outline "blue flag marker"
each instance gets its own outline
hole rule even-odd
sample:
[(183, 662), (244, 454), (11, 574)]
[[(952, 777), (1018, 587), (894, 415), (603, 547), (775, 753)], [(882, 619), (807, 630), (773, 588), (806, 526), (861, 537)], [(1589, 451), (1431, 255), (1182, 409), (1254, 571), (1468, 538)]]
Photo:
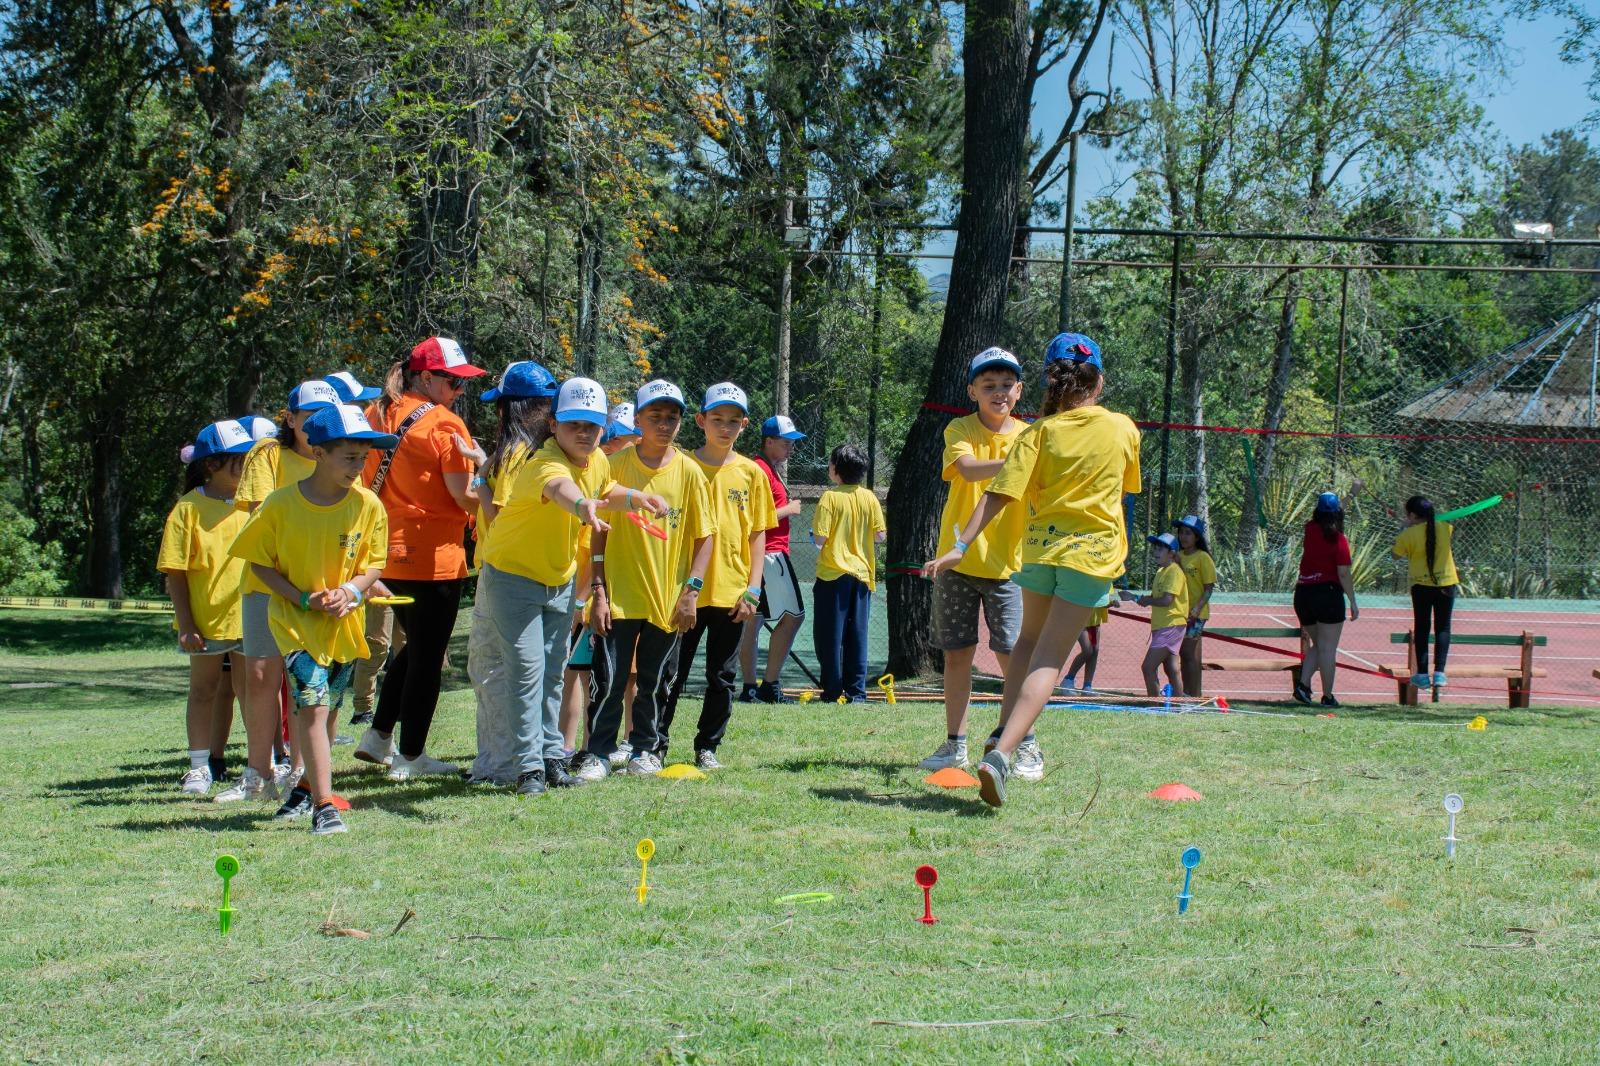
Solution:
[(1202, 856), (1199, 847), (1191, 846), (1183, 851), (1180, 860), (1185, 870), (1185, 874), (1182, 892), (1178, 896), (1178, 913), (1181, 915), (1186, 913), (1191, 897), (1190, 888), (1193, 871), (1200, 864)]

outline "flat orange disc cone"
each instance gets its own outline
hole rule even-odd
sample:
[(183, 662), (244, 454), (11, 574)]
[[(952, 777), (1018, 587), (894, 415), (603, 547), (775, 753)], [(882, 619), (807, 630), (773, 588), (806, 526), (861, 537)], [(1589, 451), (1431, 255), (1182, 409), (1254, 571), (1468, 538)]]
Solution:
[(958, 767), (948, 767), (931, 774), (924, 779), (924, 783), (946, 788), (976, 787), (979, 783), (975, 777)]
[(1161, 786), (1149, 793), (1147, 798), (1169, 801), (1201, 801), (1203, 797), (1201, 793), (1180, 782), (1173, 782)]

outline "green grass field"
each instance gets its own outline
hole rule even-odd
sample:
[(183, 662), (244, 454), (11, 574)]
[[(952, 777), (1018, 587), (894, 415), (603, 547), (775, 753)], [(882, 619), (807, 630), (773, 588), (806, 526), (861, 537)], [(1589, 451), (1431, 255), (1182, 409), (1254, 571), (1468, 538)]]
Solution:
[[(737, 708), (720, 775), (705, 783), (623, 779), (530, 802), (441, 780), (393, 786), (337, 752), (336, 786), (354, 802), (349, 836), (320, 839), (270, 822), (270, 809), (222, 808), (180, 796), (183, 666), (159, 620), (0, 615), (0, 910), (0, 1058), (10, 1061), (432, 1062), (450, 1060), (709, 1063), (1014, 1062), (1576, 1062), (1600, 1056), (1599, 719), (1586, 711), (1489, 709), (1486, 733), (1463, 728), (1473, 712), (1350, 708), (1335, 718), (1051, 712), (1040, 728), (1052, 772), (995, 816), (971, 793), (925, 787), (914, 764), (941, 736), (936, 706)], [(472, 754), (472, 696), (457, 673), (443, 702), (432, 749), (463, 762)], [(216, 855), (238, 855), (233, 934), (218, 938)], [(1180, 849), (1203, 847), (1190, 914), (1176, 917)], [(1443, 858), (1443, 793), (1466, 796), (1456, 860)], [(936, 926), (923, 927), (913, 868), (937, 865)], [(656, 839), (648, 907), (636, 904), (636, 840)], [(1199, 788), (1205, 802), (1164, 806), (1142, 794), (1171, 779)], [(812, 889), (834, 893), (832, 904), (781, 906), (774, 897)], [(323, 935), (332, 923), (372, 932), (368, 940)]]

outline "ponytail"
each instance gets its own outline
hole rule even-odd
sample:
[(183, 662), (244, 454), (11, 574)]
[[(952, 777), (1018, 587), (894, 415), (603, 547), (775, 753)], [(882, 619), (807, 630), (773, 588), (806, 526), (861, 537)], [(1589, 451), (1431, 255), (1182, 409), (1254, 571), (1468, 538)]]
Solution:
[(1041, 418), (1090, 404), (1096, 399), (1101, 379), (1101, 371), (1090, 363), (1059, 359), (1046, 366), (1046, 395), (1041, 411)]
[(278, 433), (274, 439), (280, 447), (286, 447), (292, 451), (298, 451), (298, 431), (289, 423), (290, 412), (286, 409), (280, 413), (278, 420)]
[(1430, 580), (1437, 580), (1436, 573), (1437, 527), (1435, 505), (1428, 499), (1419, 494), (1408, 499), (1405, 505), (1405, 511), (1425, 523), (1425, 556)]
[(511, 451), (519, 445), (524, 446), (531, 452), (537, 450), (549, 439), (553, 432), (550, 419), (551, 400), (543, 397), (526, 398), (502, 396), (497, 402), (499, 421), (495, 439), (479, 476), (490, 480), (498, 474)]
[(1344, 530), (1344, 511), (1319, 511), (1313, 512), (1313, 521), (1318, 526), (1327, 542), (1332, 543), (1336, 542)]
[(185, 494), (203, 486), (215, 466), (208, 466), (212, 460), (208, 458), (190, 460), (186, 467), (183, 482), (183, 490)]
[(385, 377), (382, 394), (377, 401), (380, 417), (387, 420), (392, 409), (400, 403), (405, 393), (413, 388), (420, 374), (409, 369), (409, 357), (401, 359), (390, 368)]

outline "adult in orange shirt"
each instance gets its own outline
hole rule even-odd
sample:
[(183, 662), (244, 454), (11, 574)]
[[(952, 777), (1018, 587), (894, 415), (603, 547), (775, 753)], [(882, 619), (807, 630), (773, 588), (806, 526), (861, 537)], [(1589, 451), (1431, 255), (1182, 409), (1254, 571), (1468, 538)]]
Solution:
[[(456, 439), (471, 441), (469, 429), (450, 408), (465, 390), (467, 380), (486, 372), (470, 364), (458, 343), (449, 338), (431, 337), (417, 345), (388, 375), (383, 396), (368, 410), (368, 420), (377, 431), (401, 436), (393, 453), (373, 452), (364, 479), (386, 507), (389, 525), (388, 559), (382, 581), (395, 595), (413, 598), (414, 604), (395, 606), (396, 619), (406, 635), (406, 646), (397, 654), (384, 677), (372, 723), (354, 753), (357, 759), (388, 766), (390, 780), (407, 780), (415, 776), (458, 773), (457, 766), (428, 756), (424, 750), (440, 691), (443, 662), (458, 612), (466, 570), (464, 530), (477, 501), (468, 493), (474, 465)], [(401, 727), (397, 752), (393, 734), (397, 724)]]

